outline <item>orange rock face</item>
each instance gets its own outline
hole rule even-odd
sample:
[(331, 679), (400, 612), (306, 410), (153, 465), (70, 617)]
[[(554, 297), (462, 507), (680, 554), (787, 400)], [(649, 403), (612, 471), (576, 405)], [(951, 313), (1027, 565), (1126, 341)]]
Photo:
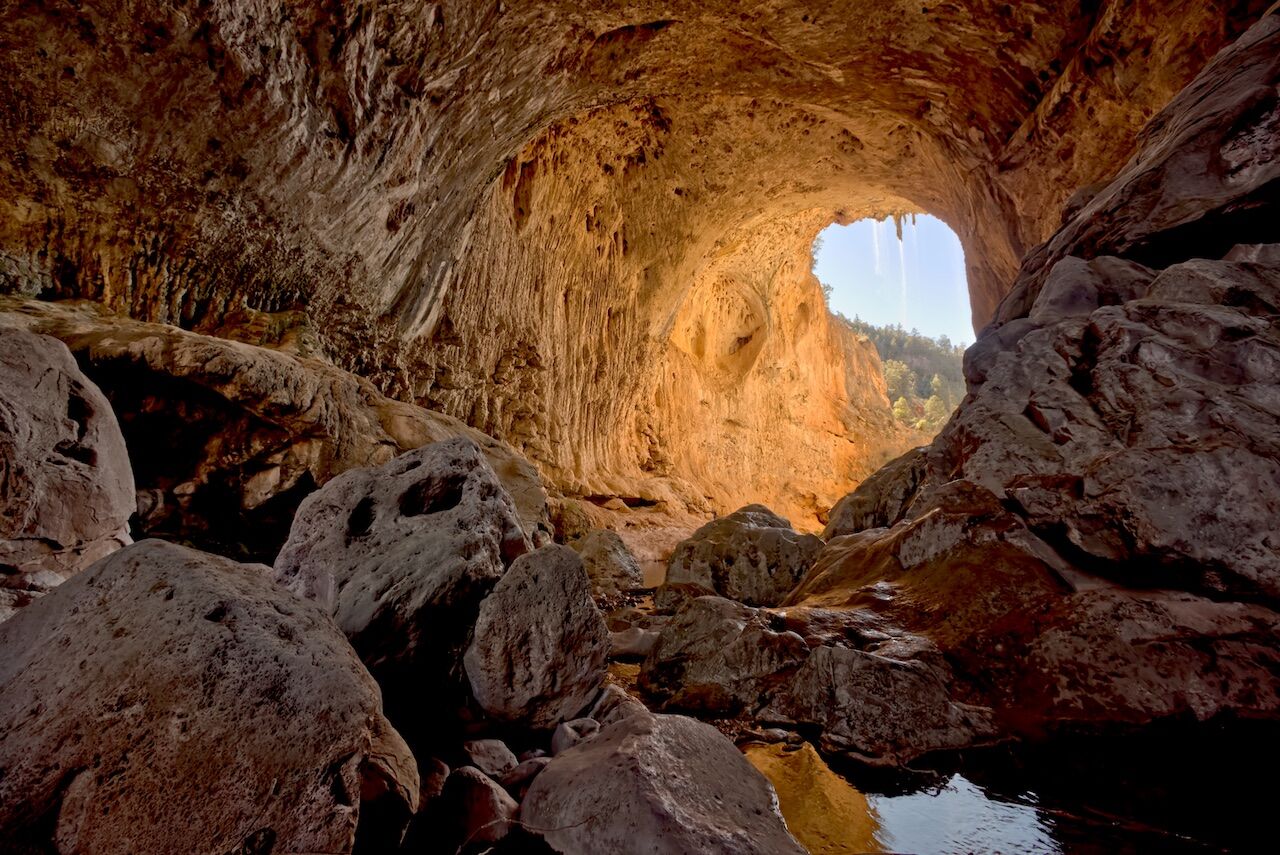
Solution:
[(904, 444), (892, 431), (869, 349), (833, 331), (807, 267), (811, 237), (831, 220), (926, 209), (948, 220), (966, 245), (976, 322), (988, 320), (1026, 249), (1048, 236), (1067, 197), (1114, 172), (1132, 150), (1134, 132), (1264, 8), (1265, 3), (1037, 4), (793, 0), (787, 3), (587, 2), (296, 3), (268, 10), (246, 0), (188, 9), (148, 1), (76, 10), (30, 5), (5, 11), (0, 169), (0, 288), (30, 295), (95, 297), (138, 318), (295, 346), (308, 340), (339, 365), (370, 377), (388, 394), (442, 410), (517, 446), (568, 492), (622, 495), (723, 510), (763, 499), (801, 525)]

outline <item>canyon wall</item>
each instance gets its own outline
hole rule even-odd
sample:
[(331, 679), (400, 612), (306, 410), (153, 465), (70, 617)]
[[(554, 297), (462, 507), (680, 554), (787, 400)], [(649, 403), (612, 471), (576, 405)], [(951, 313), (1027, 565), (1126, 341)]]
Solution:
[(766, 500), (803, 524), (910, 440), (894, 432), (871, 347), (835, 330), (808, 269), (811, 239), (829, 221), (924, 210), (948, 220), (966, 245), (975, 324), (989, 320), (1024, 252), (1055, 229), (1063, 202), (1116, 170), (1131, 153), (1135, 132), (1265, 6), (1262, 2), (1097, 2), (1042, 5), (989, 2), (587, 3), (234, 2), (161, 4), (143, 1), (94, 7), (57, 3), (8, 6), (0, 23), (6, 91), (0, 95), (0, 290), (44, 298), (91, 297), (133, 317), (315, 354), (372, 379), (388, 395), (434, 407), (514, 444), (566, 492), (722, 510), (748, 500)]

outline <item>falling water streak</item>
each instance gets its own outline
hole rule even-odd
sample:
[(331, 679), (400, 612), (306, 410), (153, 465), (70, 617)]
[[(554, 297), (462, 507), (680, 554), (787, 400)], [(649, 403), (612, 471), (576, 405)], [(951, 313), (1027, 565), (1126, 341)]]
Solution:
[(873, 219), (872, 224), (873, 247), (874, 257), (874, 270), (877, 277), (881, 276), (881, 259), (880, 240), (879, 236), (881, 221)]
[(905, 246), (901, 229), (899, 227), (898, 236), (898, 247), (900, 282), (900, 318), (899, 323), (905, 330), (906, 326), (907, 304), (907, 276), (905, 262)]

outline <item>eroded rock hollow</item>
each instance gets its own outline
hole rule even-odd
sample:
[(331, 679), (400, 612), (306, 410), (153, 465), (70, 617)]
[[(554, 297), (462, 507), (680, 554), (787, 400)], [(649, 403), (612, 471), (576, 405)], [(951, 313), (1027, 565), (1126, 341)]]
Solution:
[[(0, 19), (0, 508), (0, 838), (19, 852), (168, 851), (186, 844), (220, 852), (768, 852), (954, 848), (954, 837), (918, 842), (829, 768), (898, 775), (991, 774), (972, 758), (1016, 756), (1017, 800), (1036, 790), (1025, 751), (1119, 737), (1217, 754), (1217, 740), (1246, 728), (1266, 761), (1280, 713), (1280, 7), (1263, 2), (711, 2), (140, 2), (7, 4)], [(927, 212), (946, 220), (964, 243), (975, 343), (965, 355), (966, 398), (932, 441), (895, 421), (877, 348), (831, 315), (813, 270), (812, 241), (827, 224)], [(978, 835), (969, 849), (1062, 851), (1078, 832), (1099, 848), (1140, 849), (1174, 840), (1250, 849), (1259, 813), (1195, 826), (1163, 780), (1157, 805), (1128, 792), (1116, 808), (1049, 791), (1058, 849)], [(813, 786), (848, 823), (819, 815), (799, 796)]]
[(966, 244), (976, 325), (989, 321), (1024, 252), (1048, 236), (1072, 193), (1111, 175), (1131, 153), (1135, 133), (1224, 44), (1254, 19), (1264, 3), (1070, 4), (795, 2), (747, 6), (694, 3), (287, 4), (44, 6), (6, 12), (1, 269), (5, 289), (45, 297), (90, 297), (135, 317), (319, 355), (373, 379), (386, 394), (447, 413), (514, 445), (566, 491), (728, 511), (754, 499), (811, 528), (847, 487), (908, 446), (889, 420), (873, 349), (831, 325), (808, 269), (811, 239), (829, 221), (925, 210), (947, 219)]

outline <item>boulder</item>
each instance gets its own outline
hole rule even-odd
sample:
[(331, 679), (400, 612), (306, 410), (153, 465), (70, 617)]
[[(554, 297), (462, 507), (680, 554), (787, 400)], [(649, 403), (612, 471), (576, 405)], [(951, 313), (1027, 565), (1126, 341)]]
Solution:
[(755, 606), (778, 605), (801, 581), (824, 542), (819, 537), (792, 531), (789, 522), (760, 505), (749, 505), (703, 526), (675, 549), (670, 558), (665, 582), (654, 597), (659, 608), (672, 609), (692, 596), (717, 595)]
[(456, 842), (456, 851), (477, 851), (476, 847), (499, 842), (509, 834), (519, 811), (519, 804), (500, 785), (475, 767), (465, 766), (453, 771), (445, 783), (440, 802), (440, 819), (450, 825), (451, 840)]
[(594, 529), (569, 544), (581, 557), (595, 594), (607, 596), (644, 588), (644, 579), (638, 563), (619, 535), (612, 531), (601, 529)]
[(759, 715), (763, 721), (812, 726), (821, 730), (820, 742), (824, 750), (841, 753), (871, 765), (900, 765), (931, 752), (967, 747), (992, 738), (996, 732), (990, 710), (959, 703), (952, 698), (952, 676), (935, 645), (919, 636), (896, 639), (867, 651), (838, 646), (816, 648), (787, 684), (777, 690), (769, 707)]
[(127, 853), (132, 852), (351, 852), (354, 844), (384, 849), (396, 846), (418, 801), (419, 778), (412, 754), (382, 713), (378, 688), (326, 613), (274, 585), (265, 569), (149, 539), (113, 553), (0, 626), (0, 836), (8, 851)]
[(660, 633), (656, 644), (642, 665), (638, 687), (661, 708), (728, 717), (756, 711), (766, 700), (768, 692), (803, 662), (810, 652), (804, 640), (794, 632), (774, 630), (768, 614), (727, 599), (707, 596), (687, 602)]
[(551, 752), (553, 756), (562, 753), (572, 747), (595, 736), (600, 731), (600, 724), (593, 719), (585, 717), (561, 723), (554, 732), (551, 743)]
[(633, 715), (603, 729), (599, 735), (556, 756), (533, 781), (522, 805), (522, 820), (530, 832), (541, 834), (552, 848), (564, 855), (692, 853), (795, 855), (805, 852), (789, 834), (779, 812), (776, 795), (767, 780), (751, 766), (729, 739), (711, 726), (681, 715)]
[(412, 740), (435, 725), (448, 724), (467, 698), (459, 666), (481, 603), (512, 561), (529, 548), (511, 500), (475, 443), (462, 437), (420, 447), (379, 467), (348, 470), (303, 501), (275, 568), (275, 579), (298, 595), (315, 600), (331, 613), (382, 686), (391, 718)]
[(481, 604), (472, 641), (462, 661), (475, 698), (486, 713), (502, 721), (515, 722), (534, 729), (549, 729), (579, 713), (590, 703), (603, 682), (609, 647), (608, 630), (593, 600), (581, 558), (569, 547), (550, 545), (518, 558)]
[(0, 620), (98, 559), (131, 542), (128, 522), (136, 507), (132, 472), (120, 427), (104, 395), (78, 368), (66, 347), (54, 339), (14, 328), (0, 331), (0, 569)]
[(503, 787), (518, 801), (522, 801), (529, 787), (538, 774), (551, 762), (550, 756), (530, 757), (521, 762), (499, 779)]
[(0, 327), (30, 329), (65, 341), (87, 375), (102, 388), (119, 418), (132, 455), (139, 496), (138, 528), (146, 534), (190, 543), (216, 553), (270, 564), (287, 538), (295, 511), (306, 496), (341, 473), (354, 468), (382, 465), (404, 451), (457, 436), (474, 440), (514, 501), (523, 528), (535, 539), (550, 537), (547, 499), (536, 469), (512, 448), (451, 417), (383, 396), (370, 381), (317, 359), (113, 315), (93, 303), (45, 303), (0, 297)]
[(519, 764), (516, 756), (505, 743), (497, 739), (482, 739), (463, 742), (463, 753), (469, 765), (476, 767), (490, 777), (498, 779)]
[(885, 527), (898, 521), (909, 507), (927, 472), (926, 448), (914, 448), (887, 464), (861, 483), (856, 490), (843, 498), (831, 509), (827, 524), (822, 534), (824, 540), (873, 528)]

